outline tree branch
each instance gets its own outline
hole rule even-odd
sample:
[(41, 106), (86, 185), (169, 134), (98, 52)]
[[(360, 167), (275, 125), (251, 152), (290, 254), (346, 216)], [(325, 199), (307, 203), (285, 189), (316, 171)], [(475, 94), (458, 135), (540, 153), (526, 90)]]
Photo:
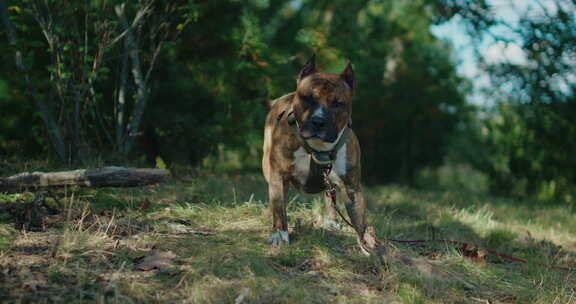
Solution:
[(169, 177), (169, 172), (163, 169), (149, 168), (135, 168), (113, 167), (112, 166), (92, 169), (83, 169), (71, 171), (51, 172), (26, 172), (6, 178), (0, 178), (0, 191), (13, 193), (25, 190), (33, 190), (49, 188), (57, 188), (69, 186), (94, 187), (135, 187), (165, 182)]
[[(106, 47), (112, 47), (116, 43), (122, 39), (132, 31), (140, 22), (144, 16), (148, 14), (151, 10), (152, 5), (154, 1), (148, 1), (136, 14), (135, 18), (130, 25), (123, 25), (124, 29), (123, 32), (113, 39), (111, 41)], [(119, 10), (125, 19), (124, 13), (125, 9), (125, 3), (116, 6), (116, 13), (120, 18)]]

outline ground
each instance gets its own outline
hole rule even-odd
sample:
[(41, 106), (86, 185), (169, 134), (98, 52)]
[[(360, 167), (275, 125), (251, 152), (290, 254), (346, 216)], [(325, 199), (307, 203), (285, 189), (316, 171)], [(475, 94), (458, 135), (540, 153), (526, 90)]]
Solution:
[[(289, 207), (292, 245), (284, 248), (271, 248), (265, 241), (270, 233), (271, 217), (266, 204), (266, 188), (262, 176), (256, 173), (232, 173), (220, 174), (201, 172), (176, 179), (166, 184), (134, 189), (69, 189), (40, 193), (0, 194), (0, 293), (3, 303), (293, 303), (576, 303), (575, 272), (564, 268), (576, 267), (576, 226), (574, 205), (489, 196), (470, 192), (419, 190), (396, 186), (366, 186), (370, 222), (380, 240), (434, 240), (426, 243), (404, 243), (386, 242), (393, 253), (383, 259), (364, 256), (359, 250), (352, 230), (344, 226), (340, 229), (325, 229), (320, 225), (323, 211), (321, 197), (291, 193)], [(527, 264), (494, 255), (489, 250), (528, 260)], [(460, 243), (442, 241), (453, 240), (470, 244), (465, 250)]]

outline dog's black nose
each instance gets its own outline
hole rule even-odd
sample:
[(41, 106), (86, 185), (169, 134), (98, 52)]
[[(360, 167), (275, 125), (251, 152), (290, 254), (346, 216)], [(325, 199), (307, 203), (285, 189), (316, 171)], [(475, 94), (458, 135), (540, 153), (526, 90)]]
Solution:
[(311, 120), (312, 126), (316, 129), (322, 129), (326, 124), (326, 120), (322, 118), (318, 117), (312, 117)]

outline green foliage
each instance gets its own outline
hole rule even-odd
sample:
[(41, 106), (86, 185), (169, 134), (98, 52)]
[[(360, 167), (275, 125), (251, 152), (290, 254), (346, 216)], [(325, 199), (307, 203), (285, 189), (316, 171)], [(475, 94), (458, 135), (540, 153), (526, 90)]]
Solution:
[(566, 139), (576, 135), (576, 127), (572, 124), (565, 121), (556, 119), (557, 113), (546, 106), (540, 106), (528, 107), (524, 105), (511, 103), (501, 103), (496, 109), (493, 115), (484, 121), (482, 132), (479, 137), (483, 150), (484, 157), (479, 157), (472, 161), (478, 168), (489, 174), (492, 188), (496, 192), (520, 195), (530, 195), (544, 200), (555, 199), (570, 201), (574, 200), (576, 176), (572, 169), (575, 165), (572, 153), (576, 148), (571, 141)]
[[(436, 39), (429, 33), (430, 21), (423, 3), (359, 2), (352, 4), (348, 1), (306, 1), (294, 3), (287, 1), (248, 3), (231, 2), (207, 3), (199, 6), (198, 18), (192, 27), (206, 30), (183, 32), (181, 46), (167, 59), (166, 70), (161, 77), (165, 85), (159, 86), (158, 97), (169, 99), (172, 103), (152, 103), (150, 113), (157, 113), (161, 109), (167, 115), (150, 117), (148, 121), (162, 130), (164, 146), (183, 147), (176, 152), (189, 154), (183, 157), (197, 162), (220, 144), (253, 158), (261, 147), (262, 125), (266, 109), (261, 105), (267, 100), (276, 98), (293, 90), (295, 74), (311, 53), (316, 53), (322, 67), (331, 72), (340, 72), (348, 59), (353, 62), (359, 85), (354, 108), (354, 128), (361, 140), (368, 175), (384, 180), (401, 180), (411, 182), (418, 168), (440, 164), (446, 140), (455, 127), (464, 103), (465, 83), (455, 75), (453, 64), (449, 58), (449, 47)], [(257, 159), (245, 163), (258, 164)]]
[(0, 119), (0, 149), (0, 156), (9, 157), (13, 153), (17, 153), (22, 156), (31, 156), (35, 153), (46, 152), (47, 148), (42, 145), (48, 144), (42, 138), (44, 133), (41, 127), (38, 123), (38, 117), (35, 113), (32, 105), (25, 100), (24, 96), (9, 93), (13, 89), (10, 82), (6, 81), (0, 79), (0, 113), (2, 113), (2, 119)]
[[(230, 148), (244, 149), (259, 146), (262, 121), (266, 110), (263, 104), (267, 97), (271, 81), (265, 68), (270, 65), (267, 50), (263, 45), (257, 19), (247, 8), (241, 14), (243, 7), (239, 3), (231, 1), (226, 3), (215, 3), (211, 2), (198, 6), (198, 17), (189, 30), (182, 33), (180, 44), (170, 52), (159, 72), (158, 91), (153, 95), (149, 111), (146, 115), (146, 124), (156, 128), (161, 139), (161, 150), (168, 155), (170, 160), (186, 160), (196, 164), (210, 153), (216, 153), (218, 144), (223, 144)], [(160, 100), (170, 100), (169, 104)], [(200, 31), (194, 29), (205, 29)]]
[[(394, 181), (413, 182), (416, 173), (421, 167), (438, 165), (442, 162), (447, 141), (462, 115), (466, 90), (465, 82), (455, 74), (454, 65), (449, 56), (449, 47), (431, 35), (429, 31), (431, 23), (423, 2), (370, 3), (358, 12), (359, 19), (354, 15), (348, 16), (349, 22), (342, 22), (334, 40), (338, 49), (347, 49), (355, 65), (359, 84), (354, 112), (354, 124), (362, 144), (364, 163), (370, 163), (367, 174), (385, 181)], [(348, 41), (346, 27), (357, 19), (359, 24), (351, 27), (358, 32), (354, 35), (358, 41)], [(371, 45), (367, 48), (349, 47)]]
[[(266, 102), (294, 90), (294, 79), (300, 67), (312, 53), (316, 53), (322, 67), (328, 71), (339, 73), (349, 59), (353, 63), (358, 84), (353, 117), (354, 128), (362, 143), (366, 174), (376, 180), (412, 182), (419, 168), (439, 165), (442, 161), (447, 140), (459, 121), (464, 104), (466, 83), (455, 74), (449, 46), (435, 38), (430, 32), (437, 10), (426, 1), (249, 1), (192, 2), (181, 6), (167, 26), (175, 29), (179, 38), (166, 41), (151, 78), (148, 107), (144, 114), (138, 153), (159, 154), (170, 165), (182, 161), (199, 164), (209, 155), (220, 155), (234, 151), (239, 154), (244, 167), (258, 167)], [(123, 47), (121, 42), (107, 45), (122, 31), (113, 8), (123, 1), (90, 1), (87, 8), (83, 2), (47, 3), (45, 15), (34, 10), (40, 2), (30, 0), (14, 18), (19, 30), (34, 33), (26, 53), (36, 86), (47, 92), (67, 143), (81, 142), (81, 147), (93, 155), (107, 155), (118, 147), (114, 134), (119, 119), (117, 97), (121, 88)], [(142, 60), (150, 64), (156, 39), (151, 24), (161, 17), (161, 5), (156, 3), (151, 15), (135, 29), (141, 36)], [(40, 33), (41, 24), (31, 15), (54, 19), (52, 29), (58, 48), (53, 47)], [(126, 15), (134, 16), (140, 7), (135, 3), (126, 6)], [(47, 144), (40, 133), (32, 138), (37, 145)], [(125, 111), (131, 112), (137, 103), (129, 98)], [(22, 94), (25, 90), (19, 83), (9, 84)], [(137, 92), (135, 88), (128, 86), (128, 97)], [(2, 60), (10, 62), (8, 55), (2, 55)], [(6, 153), (13, 153), (15, 148), (6, 148)]]
[(557, 199), (564, 201), (574, 201), (576, 194), (576, 157), (576, 143), (572, 140), (576, 135), (576, 80), (573, 76), (573, 65), (576, 54), (576, 17), (572, 13), (576, 8), (574, 1), (550, 0), (543, 4), (534, 3), (536, 9), (519, 14), (519, 24), (507, 24), (501, 20), (493, 20), (492, 8), (470, 6), (461, 8), (466, 16), (475, 16), (468, 20), (480, 34), (487, 33), (497, 41), (507, 43), (511, 41), (492, 32), (492, 26), (507, 26), (518, 39), (514, 41), (524, 51), (525, 63), (502, 62), (485, 64), (498, 93), (493, 95), (496, 105), (477, 126), (479, 130), (468, 134), (473, 138), (467, 142), (479, 150), (475, 155), (468, 153), (467, 160), (489, 175), (492, 189), (498, 192), (519, 195), (527, 195), (546, 200)]

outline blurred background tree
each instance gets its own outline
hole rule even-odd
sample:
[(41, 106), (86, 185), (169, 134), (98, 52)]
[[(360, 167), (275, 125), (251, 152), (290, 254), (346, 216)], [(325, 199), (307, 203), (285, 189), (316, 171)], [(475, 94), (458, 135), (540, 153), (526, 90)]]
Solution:
[(516, 10), (517, 22), (495, 18), (494, 7), (483, 1), (442, 0), (443, 12), (448, 14), (459, 14), (468, 25), (471, 35), (478, 43), (487, 36), (496, 43), (506, 46), (513, 45), (520, 49), (524, 57), (491, 63), (482, 57), (477, 58), (491, 79), (490, 91), (486, 96), (493, 102), (493, 106), (487, 110), (478, 131), (470, 135), (470, 144), (480, 148), (474, 155), (468, 154), (465, 160), (489, 176), (490, 188), (495, 192), (520, 195), (527, 195), (541, 199), (556, 199), (573, 202), (576, 197), (576, 143), (573, 139), (576, 135), (576, 78), (573, 70), (576, 59), (576, 1), (570, 0), (531, 1), (530, 9)]
[[(468, 164), (488, 176), (491, 190), (505, 193), (571, 200), (575, 183), (574, 162), (575, 143), (570, 140), (575, 133), (574, 75), (570, 68), (575, 58), (574, 2), (570, 0), (549, 0), (541, 14), (525, 13), (514, 30), (527, 55), (526, 64), (480, 62), (493, 81), (492, 107), (484, 108), (466, 102), (473, 90), (471, 81), (458, 74), (451, 44), (432, 35), (432, 27), (458, 17), (469, 25), (470, 35), (479, 41), (487, 36), (507, 42), (508, 37), (498, 37), (492, 29), (505, 23), (494, 16), (495, 7), (488, 1), (434, 0), (393, 1), (389, 0), (307, 0), (137, 1), (105, 0), (65, 1), (37, 0), (15, 1), (0, 0), (3, 25), (0, 48), (0, 155), (28, 158), (49, 157), (67, 163), (103, 159), (109, 163), (148, 159), (152, 165), (159, 155), (170, 165), (179, 164), (254, 169), (259, 167), (266, 102), (295, 89), (295, 74), (313, 52), (325, 70), (338, 73), (349, 59), (354, 65), (358, 86), (352, 122), (363, 147), (364, 172), (369, 181), (414, 184), (420, 173), (448, 163)], [(25, 69), (17, 66), (19, 53)]]

